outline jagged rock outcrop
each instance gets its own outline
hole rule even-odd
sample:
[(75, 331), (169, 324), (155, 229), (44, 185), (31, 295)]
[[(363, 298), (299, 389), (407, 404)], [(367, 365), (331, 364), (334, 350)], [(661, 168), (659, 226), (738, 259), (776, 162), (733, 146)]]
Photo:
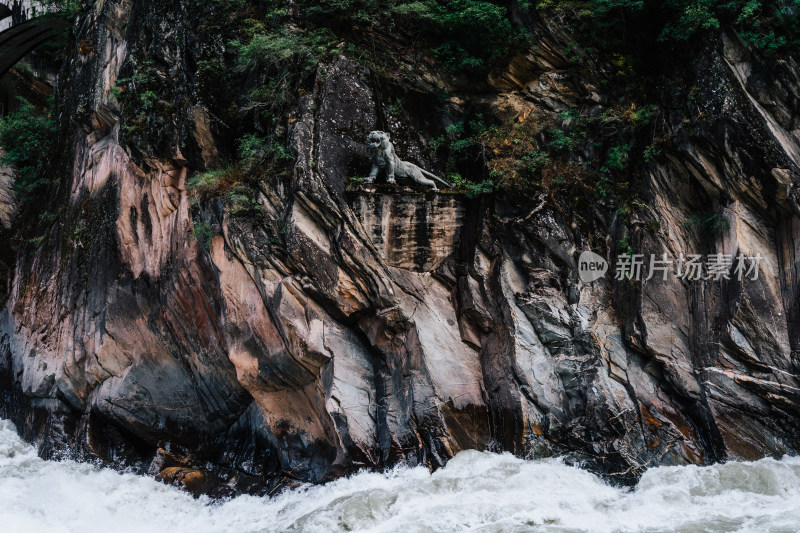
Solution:
[[(347, 177), (370, 166), (363, 135), (378, 126), (379, 92), (365, 67), (343, 56), (319, 66), (313, 91), (302, 97), (285, 133), (297, 157), (291, 175), (265, 178), (258, 185), (259, 214), (241, 216), (217, 201), (193, 207), (186, 189), (187, 177), (219, 160), (210, 112), (195, 100), (187, 60), (197, 46), (188, 27), (160, 27), (175, 40), (152, 38), (146, 48), (182, 86), (189, 105), (178, 109), (165, 127), (169, 156), (145, 153), (121, 140), (120, 109), (112, 91), (144, 20), (160, 8), (176, 16), (186, 12), (182, 2), (156, 8), (144, 0), (102, 2), (76, 25), (79, 37), (95, 42), (93, 57), (75, 57), (67, 67), (65, 120), (75, 120), (57, 221), (41, 244), (21, 250), (3, 317), (0, 359), (0, 415), (12, 418), (43, 455), (70, 454), (138, 468), (170, 481), (221, 493), (220, 486), (255, 492), (291, 480), (322, 481), (362, 467), (383, 467), (401, 462), (440, 466), (461, 449), (507, 450), (525, 456), (567, 455), (624, 482), (634, 479), (649, 465), (695, 463), (787, 453), (800, 449), (798, 428), (798, 268), (800, 140), (796, 91), (800, 69), (793, 59), (772, 61), (770, 69), (753, 70), (754, 55), (732, 37), (716, 43), (694, 67), (704, 81), (693, 113), (707, 117), (649, 169), (642, 186), (645, 201), (625, 227), (610, 204), (599, 203), (587, 214), (570, 212), (550, 199), (523, 207), (505, 198), (347, 191)], [(575, 71), (544, 34), (541, 45), (493, 80), (496, 94), (475, 93), (474, 100), (501, 117), (553, 116), (567, 106), (602, 102), (591, 71)], [(575, 259), (588, 247), (614, 262), (624, 231), (639, 253), (740, 253), (765, 257), (759, 280), (683, 282), (675, 278), (617, 282), (610, 275), (589, 285), (578, 281)], [(709, 206), (722, 212), (730, 231), (712, 238), (684, 221)], [(403, 153), (432, 169), (424, 132), (400, 137)], [(193, 234), (193, 221), (206, 220), (216, 231), (206, 250)]]

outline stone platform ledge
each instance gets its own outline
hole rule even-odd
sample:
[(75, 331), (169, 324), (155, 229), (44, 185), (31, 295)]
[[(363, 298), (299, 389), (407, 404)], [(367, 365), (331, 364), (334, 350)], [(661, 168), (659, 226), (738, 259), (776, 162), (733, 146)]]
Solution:
[(464, 193), (427, 191), (409, 191), (405, 188), (386, 184), (379, 184), (347, 192), (348, 203), (366, 231), (371, 241), (381, 253), (388, 265), (416, 272), (427, 272), (433, 270), (456, 250), (466, 215), (466, 198)]

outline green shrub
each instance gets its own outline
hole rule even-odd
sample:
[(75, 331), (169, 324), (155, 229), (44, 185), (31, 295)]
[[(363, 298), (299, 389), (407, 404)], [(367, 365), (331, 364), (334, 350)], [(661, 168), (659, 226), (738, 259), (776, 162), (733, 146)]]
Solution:
[(336, 43), (329, 31), (323, 29), (305, 32), (301, 32), (285, 27), (268, 30), (257, 24), (249, 40), (241, 41), (233, 41), (229, 43), (237, 55), (236, 69), (240, 72), (253, 72), (265, 76), (264, 81), (248, 94), (252, 107), (266, 111), (276, 116), (288, 105), (295, 100), (299, 89), (298, 85), (315, 72), (320, 62), (327, 57)]
[(651, 144), (645, 148), (643, 154), (643, 158), (645, 162), (649, 162), (657, 158), (661, 153), (661, 149), (657, 146), (655, 144)]
[(351, 190), (355, 188), (364, 184), (365, 180), (363, 177), (357, 177), (353, 176), (348, 178), (347, 187), (348, 190)]
[(576, 20), (576, 27), (587, 37), (606, 48), (624, 38), (645, 45), (650, 45), (655, 38), (661, 41), (685, 41), (699, 34), (716, 31), (726, 25), (735, 28), (746, 42), (767, 52), (790, 51), (800, 43), (800, 0), (780, 0), (774, 1), (752, 0), (543, 0), (538, 3), (538, 8), (556, 10)]
[(543, 170), (551, 166), (551, 157), (547, 152), (540, 150), (537, 142), (538, 132), (538, 127), (533, 121), (520, 123), (516, 121), (508, 124), (487, 129), (479, 138), (483, 153), (488, 154), (487, 168), (497, 188), (511, 191), (518, 195), (532, 192), (541, 185)]
[(492, 61), (508, 55), (525, 41), (524, 36), (514, 31), (508, 17), (506, 8), (491, 2), (464, 0), (448, 0), (450, 1), (426, 2), (426, 14), (422, 18), (430, 27), (430, 31), (444, 41), (434, 51), (438, 58), (451, 70), (481, 70), (487, 61)]
[(228, 174), (227, 169), (215, 169), (196, 173), (187, 180), (186, 188), (190, 191), (195, 191), (200, 195), (204, 195), (215, 192), (219, 189), (221, 184)]
[(686, 3), (677, 21), (667, 23), (662, 32), (660, 38), (662, 40), (672, 39), (681, 40), (686, 40), (694, 34), (701, 30), (719, 29), (720, 23), (713, 10), (713, 7), (707, 1), (694, 1)]
[(610, 149), (607, 161), (605, 166), (609, 169), (620, 170), (624, 170), (627, 166), (628, 161), (631, 148), (629, 144), (616, 145)]
[(661, 228), (661, 222), (654, 219), (650, 219), (645, 222), (645, 226), (647, 230), (651, 233), (655, 234), (659, 232)]
[(159, 99), (158, 95), (155, 91), (151, 90), (147, 90), (140, 94), (141, 109), (146, 112), (151, 111)]
[(28, 76), (33, 77), (33, 70), (30, 64), (26, 61), (20, 61), (13, 67), (16, 71), (24, 76)]
[(466, 188), (467, 189), (466, 196), (469, 198), (474, 198), (478, 196), (485, 195), (493, 193), (495, 189), (495, 185), (492, 180), (484, 180), (477, 183), (472, 182), (468, 182)]
[(706, 214), (702, 215), (693, 215), (684, 222), (684, 227), (691, 228), (696, 228), (703, 232), (715, 237), (720, 237), (726, 235), (730, 229), (730, 224), (726, 218), (719, 214)]
[(550, 158), (546, 152), (535, 150), (530, 150), (521, 159), (529, 173), (534, 173), (550, 163)]
[(548, 143), (548, 147), (557, 151), (570, 151), (575, 149), (578, 145), (581, 139), (579, 135), (567, 132), (557, 128), (553, 128), (548, 131), (551, 140)]
[(35, 106), (23, 98), (18, 97), (19, 109), (0, 120), (0, 145), (6, 150), (0, 159), (0, 163), (14, 167), (17, 172), (15, 188), (22, 202), (27, 202), (32, 198), (37, 188), (46, 183), (40, 176), (41, 167), (47, 159), (53, 148), (56, 127), (55, 120), (39, 111)]
[(659, 111), (657, 106), (650, 104), (639, 107), (635, 107), (627, 111), (626, 117), (629, 122), (636, 124), (642, 124), (646, 125), (650, 123), (653, 118), (657, 115)]
[(746, 31), (740, 33), (740, 37), (751, 46), (761, 49), (769, 53), (774, 53), (782, 49), (786, 48), (789, 43), (787, 37), (782, 35), (776, 35), (773, 29), (763, 34), (757, 31)]
[(484, 70), (488, 63), (508, 55), (524, 46), (528, 39), (527, 35), (513, 28), (506, 7), (499, 2), (475, 0), (388, 0), (378, 3), (367, 0), (303, 0), (305, 12), (310, 19), (319, 25), (332, 28), (340, 32), (358, 30), (362, 27), (376, 25), (414, 33), (428, 42), (436, 57), (450, 70)]
[(270, 142), (266, 139), (255, 134), (246, 134), (239, 139), (237, 154), (240, 161), (253, 166), (264, 162), (268, 160), (284, 161), (290, 161), (294, 159), (292, 155), (286, 147), (275, 141)]
[(245, 206), (249, 210), (255, 206), (249, 202), (246, 206), (241, 197), (244, 189), (240, 188), (245, 181), (259, 179), (271, 172), (280, 172), (294, 158), (287, 148), (275, 141), (270, 141), (253, 133), (243, 135), (237, 142), (237, 157), (221, 167), (196, 173), (187, 180), (187, 190), (193, 193), (194, 198), (199, 200), (222, 195), (228, 195), (235, 200), (233, 204), (236, 213), (241, 212)]
[(265, 67), (299, 63), (302, 68), (312, 68), (315, 64), (315, 58), (311, 48), (303, 35), (288, 30), (283, 33), (267, 33), (254, 35), (250, 41), (246, 43), (235, 41), (232, 44), (237, 53), (237, 68), (243, 72)]
[(154, 152), (159, 144), (163, 148), (172, 119), (174, 108), (172, 101), (173, 90), (169, 83), (161, 78), (154, 61), (149, 59), (132, 64), (124, 69), (133, 74), (129, 77), (123, 77), (117, 80), (118, 90), (113, 91), (118, 98), (123, 111), (123, 134), (136, 145), (148, 152)]
[(464, 178), (458, 173), (448, 174), (448, 178), (455, 188), (464, 190), (467, 197), (470, 198), (474, 198), (479, 196), (493, 193), (496, 187), (492, 180), (484, 180), (477, 183)]
[(242, 184), (236, 184), (226, 196), (231, 209), (231, 213), (235, 215), (257, 212), (261, 210), (261, 205), (255, 197), (254, 199), (252, 189)]
[(193, 226), (193, 234), (203, 250), (208, 250), (211, 242), (215, 234), (213, 226), (205, 222), (194, 221)]

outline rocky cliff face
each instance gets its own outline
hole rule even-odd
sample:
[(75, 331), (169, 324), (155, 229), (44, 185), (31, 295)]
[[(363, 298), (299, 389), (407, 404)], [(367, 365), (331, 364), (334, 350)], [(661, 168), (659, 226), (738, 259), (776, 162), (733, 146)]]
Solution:
[[(347, 177), (369, 171), (364, 134), (383, 125), (395, 129), (399, 154), (434, 170), (437, 161), (426, 146), (438, 117), (416, 115), (412, 108), (387, 119), (380, 103), (386, 92), (363, 65), (342, 55), (319, 66), (312, 90), (301, 98), (284, 127), (296, 158), (290, 174), (265, 177), (256, 184), (258, 213), (236, 213), (221, 199), (192, 204), (186, 178), (217, 161), (222, 137), (212, 112), (197, 99), (196, 55), (211, 43), (197, 41), (197, 19), (182, 2), (159, 7), (142, 0), (100, 2), (75, 24), (78, 39), (94, 43), (89, 55), (72, 54), (62, 73), (63, 123), (69, 145), (62, 161), (58, 219), (41, 243), (19, 249), (11, 290), (1, 318), (0, 415), (12, 418), (45, 456), (71, 455), (139, 469), (197, 490), (265, 490), (291, 480), (320, 482), (362, 467), (379, 468), (403, 462), (438, 467), (462, 449), (504, 450), (530, 457), (564, 455), (626, 483), (653, 464), (701, 463), (798, 451), (800, 227), (797, 186), (800, 167), (799, 67), (793, 58), (764, 59), (730, 36), (713, 43), (692, 67), (700, 83), (688, 127), (642, 175), (641, 200), (626, 219), (609, 200), (578, 213), (551, 196), (525, 205), (499, 193), (495, 198), (377, 188), (347, 191)], [(566, 107), (604, 106), (610, 97), (597, 88), (603, 69), (578, 68), (560, 53), (564, 36), (540, 26), (540, 44), (474, 91), (456, 87), (451, 109), (473, 104), (503, 120), (555, 120)], [(157, 75), (174, 84), (174, 110), (152, 152), (124, 139), (115, 85), (136, 49), (158, 60)], [(682, 281), (675, 277), (615, 281), (613, 269), (623, 238), (639, 254), (740, 253), (764, 258), (758, 280)], [(608, 258), (612, 273), (589, 285), (577, 279), (577, 256), (588, 248)], [(711, 210), (724, 220), (725, 232), (710, 233), (685, 221)], [(412, 88), (452, 83), (419, 66)], [(200, 220), (214, 229), (207, 248), (192, 231)]]

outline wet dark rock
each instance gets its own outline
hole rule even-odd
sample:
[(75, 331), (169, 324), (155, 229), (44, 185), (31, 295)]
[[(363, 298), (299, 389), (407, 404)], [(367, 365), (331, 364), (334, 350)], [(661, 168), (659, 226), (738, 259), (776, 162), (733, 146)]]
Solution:
[[(223, 135), (196, 94), (189, 57), (200, 44), (185, 2), (166, 3), (107, 1), (78, 25), (81, 38), (95, 42), (94, 54), (68, 73), (62, 89), (73, 127), (59, 198), (60, 218), (41, 245), (20, 251), (8, 300), (0, 320), (0, 416), (10, 417), (45, 456), (70, 455), (146, 472), (196, 493), (273, 492), (291, 484), (329, 480), (360, 468), (383, 468), (399, 463), (439, 467), (461, 449), (504, 450), (528, 457), (563, 455), (623, 483), (634, 481), (648, 466), (752, 458), (800, 451), (798, 426), (800, 345), (800, 217), (797, 188), (800, 162), (796, 96), (800, 68), (791, 60), (754, 74), (751, 63), (760, 60), (732, 37), (716, 43), (694, 68), (702, 71), (705, 121), (648, 168), (642, 187), (658, 232), (632, 223), (630, 241), (643, 253), (742, 253), (767, 259), (759, 280), (685, 283), (675, 278), (617, 282), (611, 279), (621, 230), (612, 209), (595, 204), (591, 224), (549, 201), (525, 207), (499, 194), (494, 200), (381, 186), (347, 191), (349, 177), (366, 175), (370, 164), (363, 137), (379, 126), (379, 88), (362, 64), (341, 56), (320, 66), (312, 89), (300, 99), (285, 130), (297, 158), (290, 175), (270, 176), (255, 186), (261, 211), (253, 216), (236, 215), (219, 200), (193, 208), (185, 186), (190, 173), (216, 164)], [(491, 80), (497, 94), (467, 94), (501, 119), (533, 111), (551, 118), (566, 106), (601, 103), (590, 69), (584, 82), (543, 32), (540, 46)], [(121, 135), (119, 104), (110, 96), (134, 42), (171, 69), (172, 108), (146, 135)], [(592, 284), (579, 282), (575, 260), (589, 243), (612, 263), (612, 273)], [(405, 133), (396, 139), (409, 158), (433, 171), (441, 163), (424, 142), (435, 132)], [(728, 234), (710, 238), (684, 222), (711, 205), (728, 221)], [(167, 31), (154, 22), (167, 11), (179, 37), (143, 42), (142, 31)], [(193, 237), (193, 221), (202, 220), (216, 230), (207, 250)], [(432, 118), (413, 117), (422, 129)]]

